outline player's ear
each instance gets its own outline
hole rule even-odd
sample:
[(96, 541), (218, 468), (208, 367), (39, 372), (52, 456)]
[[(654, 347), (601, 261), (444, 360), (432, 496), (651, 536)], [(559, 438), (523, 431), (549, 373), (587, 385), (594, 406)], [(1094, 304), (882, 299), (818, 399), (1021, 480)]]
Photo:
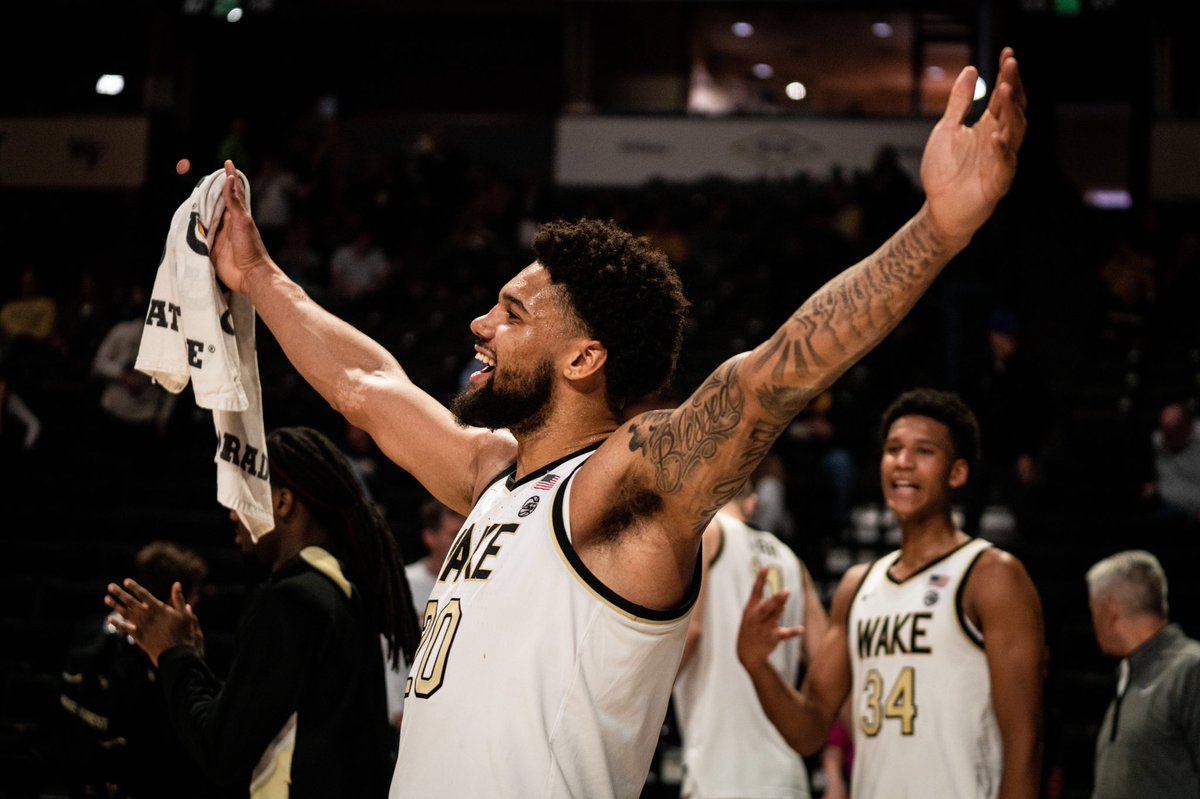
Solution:
[(291, 513), (294, 507), (295, 499), (294, 495), (290, 489), (286, 488), (272, 488), (272, 502), (274, 515), (278, 519), (287, 518)]
[(602, 343), (594, 339), (580, 339), (577, 344), (570, 352), (571, 360), (563, 370), (564, 377), (573, 380), (584, 380), (599, 374), (607, 359), (607, 350)]
[(969, 465), (963, 458), (957, 458), (952, 465), (949, 477), (949, 485), (951, 489), (957, 490), (963, 487), (967, 482), (969, 478)]

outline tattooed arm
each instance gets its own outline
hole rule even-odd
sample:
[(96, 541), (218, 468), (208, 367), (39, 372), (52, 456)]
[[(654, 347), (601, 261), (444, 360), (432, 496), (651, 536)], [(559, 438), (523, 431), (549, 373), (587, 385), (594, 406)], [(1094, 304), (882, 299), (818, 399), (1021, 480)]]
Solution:
[(676, 410), (646, 413), (628, 425), (628, 448), (643, 458), (646, 477), (663, 500), (663, 510), (685, 535), (699, 535), (713, 514), (734, 495), (796, 414), (897, 326), (958, 248), (935, 230), (925, 207), (875, 254), (840, 274), (809, 298), (771, 338), (750, 352), (732, 358), (717, 369), (691, 397)]
[[(617, 474), (626, 501), (596, 528), (601, 532), (628, 528), (640, 516), (652, 515), (657, 521), (652, 532), (634, 537), (640, 555), (654, 555), (645, 548), (672, 548), (674, 574), (690, 575), (694, 566), (696, 540), (713, 514), (737, 491), (795, 415), (895, 328), (943, 269), (987, 219), (1010, 186), (1015, 172), (1017, 151), (1025, 134), (1024, 95), (1013, 52), (1006, 47), (1001, 55), (999, 80), (986, 110), (972, 127), (965, 126), (978, 74), (969, 66), (957, 77), (945, 113), (930, 135), (922, 160), (921, 178), (926, 200), (921, 210), (877, 251), (833, 279), (806, 301), (765, 343), (722, 364), (684, 404), (671, 411), (654, 411), (636, 418), (615, 433), (597, 480)], [(651, 557), (622, 560), (622, 569), (637, 568)], [(624, 461), (617, 463), (617, 448), (622, 441), (629, 447)]]

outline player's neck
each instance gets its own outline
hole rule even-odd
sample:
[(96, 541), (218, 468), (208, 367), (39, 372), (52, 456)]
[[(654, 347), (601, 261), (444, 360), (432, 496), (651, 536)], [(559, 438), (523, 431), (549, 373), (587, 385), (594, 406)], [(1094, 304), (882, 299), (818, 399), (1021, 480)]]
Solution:
[(969, 537), (958, 529), (949, 513), (936, 515), (920, 519), (909, 519), (902, 522), (901, 537), (902, 538), (900, 564), (907, 568), (918, 568), (939, 557), (965, 542)]
[(605, 406), (604, 410), (584, 404), (563, 402), (557, 404), (540, 427), (517, 436), (518, 453), (516, 475), (518, 479), (543, 466), (566, 457), (608, 437), (619, 425)]

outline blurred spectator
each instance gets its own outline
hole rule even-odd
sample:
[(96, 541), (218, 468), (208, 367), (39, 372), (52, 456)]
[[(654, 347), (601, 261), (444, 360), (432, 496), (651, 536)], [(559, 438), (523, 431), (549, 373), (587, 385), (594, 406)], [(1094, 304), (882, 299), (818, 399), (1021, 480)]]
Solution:
[[(212, 797), (220, 795), (186, 753), (173, 729), (155, 671), (149, 659), (132, 641), (99, 618), (90, 625), (81, 643), (70, 651), (63, 669), (60, 704), (67, 716), (64, 763), (68, 765), (70, 796), (140, 799), (144, 797)], [(169, 595), (172, 584), (179, 581), (189, 604), (196, 606), (208, 568), (200, 554), (163, 540), (143, 546), (134, 557), (133, 573), (137, 580), (158, 595)]]
[(1121, 232), (1114, 250), (1100, 267), (1098, 274), (1106, 304), (1103, 310), (1101, 337), (1110, 341), (1132, 343), (1141, 339), (1157, 295), (1158, 263), (1153, 249), (1155, 224), (1153, 214), (1141, 213), (1133, 217)]
[(862, 201), (862, 224), (866, 247), (872, 248), (883, 242), (921, 206), (922, 196), (917, 184), (901, 165), (897, 148), (892, 145), (882, 145), (876, 152), (872, 167), (865, 180)]
[(854, 187), (846, 177), (844, 169), (839, 165), (835, 165), (831, 170), (828, 189), (831, 207), (830, 226), (845, 242), (850, 247), (850, 251), (857, 256), (862, 250), (861, 242), (864, 228), (863, 209)]
[(751, 521), (754, 526), (772, 533), (790, 546), (794, 546), (796, 537), (795, 522), (788, 507), (787, 498), (788, 475), (784, 460), (777, 453), (768, 453), (751, 477), (758, 500)]
[(649, 225), (645, 229), (642, 234), (653, 246), (666, 254), (672, 265), (679, 269), (685, 268), (690, 258), (690, 243), (688, 235), (676, 221), (674, 213), (668, 201), (662, 200), (654, 207)]
[[(40, 419), (4, 378), (0, 370), (0, 441), (4, 442), (1, 452), (7, 453), (9, 449), (30, 450), (41, 435), (42, 425)], [(20, 431), (14, 431), (11, 424), (14, 420), (21, 426)]]
[(972, 476), (973, 490), (968, 494), (964, 530), (977, 536), (984, 509), (987, 505), (1000, 505), (1011, 509), (1019, 517), (1025, 515), (1039, 474), (1039, 457), (1053, 423), (1054, 409), (1049, 389), (1038, 368), (1022, 346), (1021, 330), (1016, 315), (1006, 309), (998, 309), (989, 318), (986, 351), (973, 360), (977, 368), (968, 372), (961, 393), (968, 405), (974, 409), (987, 445), (983, 448), (976, 475)]
[(690, 257), (702, 271), (710, 275), (722, 273), (741, 264), (742, 255), (746, 247), (742, 230), (734, 221), (734, 207), (729, 199), (721, 197), (711, 198), (705, 213), (704, 222), (690, 233)]
[(245, 119), (241, 117), (233, 117), (230, 121), (225, 135), (219, 142), (216, 153), (216, 162), (214, 166), (218, 168), (227, 160), (232, 160), (242, 171), (247, 171), (252, 165), (251, 154), (246, 139), (246, 133), (247, 127)]
[(291, 220), (284, 231), (282, 246), (274, 257), (276, 262), (285, 273), (299, 284), (319, 302), (323, 299), (328, 281), (324, 272), (320, 254), (312, 241), (312, 227), (308, 218), (298, 217)]
[(806, 504), (811, 505), (820, 524), (840, 530), (847, 523), (857, 478), (854, 457), (844, 428), (853, 423), (835, 398), (834, 392), (827, 390), (813, 399), (793, 421), (786, 431), (788, 449), (793, 467), (805, 475), (804, 490)]
[(86, 268), (80, 275), (77, 287), (68, 300), (62, 303), (58, 326), (60, 331), (61, 343), (65, 350), (72, 378), (85, 378), (89, 376), (93, 357), (100, 343), (114, 321), (110, 298), (102, 296), (95, 272)]
[(1200, 795), (1200, 643), (1186, 636), (1177, 624), (1169, 623), (1166, 576), (1157, 558), (1147, 551), (1124, 551), (1098, 562), (1086, 574), (1095, 639), (1103, 653), (1120, 659), (1116, 691), (1097, 736), (1093, 799), (1181, 799)]
[(444, 123), (435, 123), (416, 137), (409, 154), (409, 179), (416, 193), (422, 225), (430, 234), (448, 234), (457, 217), (457, 210), (463, 205), (468, 192), (468, 174), (469, 161), (464, 152), (451, 142), (448, 129)]
[(27, 397), (33, 397), (38, 387), (44, 384), (43, 376), (51, 370), (56, 352), (57, 312), (57, 301), (43, 292), (37, 272), (32, 268), (25, 268), (19, 273), (19, 295), (0, 306), (0, 356), (3, 379), (15, 385)]
[[(177, 397), (156, 384), (146, 375), (134, 369), (143, 331), (148, 298), (144, 287), (134, 286), (121, 312), (122, 319), (108, 331), (96, 352), (92, 366), (92, 373), (104, 381), (99, 402), (106, 419), (114, 426), (113, 436), (127, 443), (130, 436), (142, 430), (160, 437), (165, 434)], [(145, 436), (146, 442), (154, 436)]]
[(465, 520), (462, 515), (450, 509), (434, 498), (429, 498), (420, 506), (421, 539), (427, 553), (424, 557), (406, 567), (406, 573), (411, 590), (415, 609), (419, 617), (423, 617), (426, 603), (435, 584), (439, 572), (453, 543)]
[(264, 242), (270, 252), (276, 252), (283, 244), (285, 233), (292, 221), (296, 203), (306, 197), (308, 192), (295, 172), (285, 166), (277, 154), (266, 154), (251, 184), (254, 215)]
[(0, 332), (5, 342), (15, 342), (25, 340), (48, 344), (56, 329), (57, 302), (53, 298), (44, 294), (41, 289), (36, 271), (31, 268), (26, 268), (21, 271), (19, 278), (19, 295), (0, 306)]
[(341, 447), (360, 482), (366, 496), (387, 519), (394, 508), (396, 495), (395, 488), (395, 465), (383, 455), (375, 442), (367, 432), (345, 420), (343, 427)]
[(1157, 428), (1152, 434), (1154, 480), (1145, 487), (1144, 494), (1149, 498), (1156, 497), (1160, 498), (1168, 514), (1184, 517), (1192, 524), (1200, 520), (1200, 423), (1185, 404), (1177, 402), (1166, 405), (1160, 413)]
[(333, 251), (330, 261), (329, 276), (331, 297), (344, 305), (354, 306), (382, 292), (392, 276), (392, 265), (384, 251), (377, 245), (372, 231), (366, 225), (358, 225), (350, 240), (339, 246)]

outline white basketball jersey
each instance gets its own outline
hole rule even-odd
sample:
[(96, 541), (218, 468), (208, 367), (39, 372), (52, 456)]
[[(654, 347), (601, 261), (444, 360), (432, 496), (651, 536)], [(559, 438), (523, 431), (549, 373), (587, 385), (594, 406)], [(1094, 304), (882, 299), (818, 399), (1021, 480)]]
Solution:
[[(791, 592), (779, 624), (789, 627), (804, 623), (804, 587), (800, 562), (791, 549), (770, 533), (758, 531), (729, 516), (717, 514), (722, 533), (720, 546), (705, 576), (702, 633), (695, 652), (678, 677), (674, 689), (675, 708), (684, 748), (684, 775), (682, 795), (686, 799), (806, 799), (810, 796), (805, 764), (765, 715), (748, 674), (737, 659), (736, 640), (743, 610), (759, 568), (769, 568), (766, 593), (771, 594), (784, 589)], [(769, 658), (772, 665), (789, 685), (795, 685), (801, 653), (801, 639), (793, 638), (780, 643)]]
[(699, 564), (691, 591), (681, 609), (664, 613), (642, 608), (617, 596), (588, 571), (571, 545), (569, 493), (573, 475), (595, 449), (595, 445), (515, 481), (513, 466), (486, 488), (462, 528), (440, 572), (424, 614), (423, 632), (406, 687), (405, 715), (390, 797), (511, 797), (521, 799), (540, 797), (638, 797), (646, 778), (665, 715), (672, 682), (679, 665), (690, 610), (700, 583)]
[(981, 635), (963, 614), (963, 588), (976, 560), (992, 544), (976, 537), (899, 582), (887, 573), (900, 556), (898, 550), (871, 564), (853, 599), (848, 617), (848, 635), (853, 677), (852, 693), (855, 727), (855, 752), (851, 788), (854, 799), (993, 799), (998, 795), (1002, 761), (1001, 741), (992, 705), (989, 674)]

